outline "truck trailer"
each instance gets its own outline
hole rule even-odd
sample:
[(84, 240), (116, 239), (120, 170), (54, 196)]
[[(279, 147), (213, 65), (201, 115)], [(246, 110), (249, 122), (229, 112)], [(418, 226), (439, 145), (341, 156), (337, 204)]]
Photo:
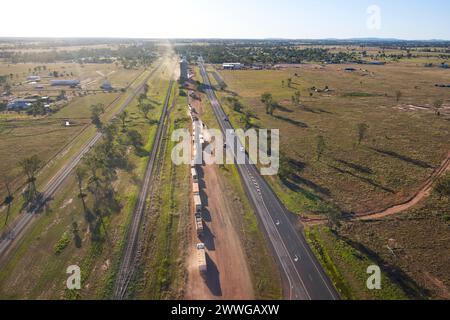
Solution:
[(207, 274), (207, 264), (206, 255), (205, 244), (201, 243), (200, 243), (198, 244), (197, 245), (197, 258), (199, 271), (203, 279), (206, 280)]
[(203, 220), (201, 217), (195, 217), (195, 222), (197, 234), (198, 238), (199, 237), (203, 236), (204, 229)]
[(193, 182), (193, 193), (194, 197), (196, 195), (200, 195), (199, 183), (197, 182)]
[(196, 212), (201, 212), (202, 208), (203, 208), (202, 205), (201, 199), (199, 195), (195, 195), (193, 196), (194, 202), (195, 213)]

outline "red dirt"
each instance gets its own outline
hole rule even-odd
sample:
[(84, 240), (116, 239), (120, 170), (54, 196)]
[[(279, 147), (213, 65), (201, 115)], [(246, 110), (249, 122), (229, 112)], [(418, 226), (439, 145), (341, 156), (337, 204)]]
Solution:
[[(192, 233), (189, 245), (189, 251), (186, 263), (188, 271), (187, 285), (184, 298), (188, 300), (251, 300), (255, 298), (250, 274), (243, 246), (238, 233), (239, 227), (237, 223), (236, 215), (240, 214), (239, 210), (227, 196), (231, 192), (227, 191), (227, 186), (220, 175), (218, 165), (204, 165), (198, 171), (202, 201), (204, 205), (203, 216), (205, 220), (205, 234), (200, 240), (197, 236), (194, 224), (194, 213), (192, 209), (190, 221)], [(205, 243), (207, 251), (208, 275), (206, 282), (200, 275), (197, 264), (197, 250), (195, 246), (199, 243)], [(204, 112), (201, 101), (191, 99), (190, 103), (199, 115)], [(202, 101), (207, 99), (202, 95)]]

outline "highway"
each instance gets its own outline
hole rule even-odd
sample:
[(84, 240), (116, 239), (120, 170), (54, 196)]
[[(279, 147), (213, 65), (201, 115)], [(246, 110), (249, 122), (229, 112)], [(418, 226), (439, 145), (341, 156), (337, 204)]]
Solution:
[[(263, 227), (280, 268), (287, 291), (286, 296), (292, 300), (338, 300), (339, 296), (331, 282), (315, 257), (302, 233), (298, 232), (288, 217), (289, 213), (274, 192), (260, 174), (255, 165), (250, 163), (247, 154), (245, 163), (236, 165), (248, 197), (251, 202), (260, 223)], [(217, 119), (223, 133), (233, 129), (215, 94), (204, 66), (203, 57), (198, 61), (203, 82), (206, 86), (205, 90)], [(236, 144), (239, 151), (242, 146), (237, 138)], [(232, 150), (234, 156), (236, 159), (236, 151)]]
[[(8, 233), (3, 236), (0, 240), (0, 263), (4, 262), (7, 258), (8, 253), (12, 248), (13, 243), (24, 235), (27, 228), (31, 225), (33, 221), (39, 218), (39, 211), (47, 202), (51, 200), (53, 196), (63, 183), (68, 177), (72, 171), (79, 163), (83, 157), (100, 139), (102, 134), (98, 131), (65, 166), (59, 170), (57, 174), (47, 183), (42, 192), (42, 199), (39, 203), (35, 205), (33, 209), (25, 211), (18, 216), (13, 223)], [(160, 67), (163, 64), (159, 64), (156, 68), (152, 70), (149, 74), (133, 91), (127, 98), (120, 107), (113, 115), (113, 118), (123, 111), (135, 98), (143, 92), (144, 86)]]
[(115, 286), (113, 294), (113, 299), (117, 300), (126, 298), (128, 285), (133, 275), (138, 249), (139, 232), (142, 226), (141, 224), (144, 213), (146, 201), (149, 193), (149, 188), (151, 183), (151, 179), (157, 159), (157, 155), (159, 154), (163, 156), (160, 151), (163, 135), (163, 131), (166, 126), (165, 122), (168, 112), (168, 107), (174, 82), (175, 81), (171, 80), (168, 89), (158, 127), (151, 150), (149, 159), (137, 202), (133, 214), (131, 224), (128, 230), (126, 243), (119, 269), (117, 274)]

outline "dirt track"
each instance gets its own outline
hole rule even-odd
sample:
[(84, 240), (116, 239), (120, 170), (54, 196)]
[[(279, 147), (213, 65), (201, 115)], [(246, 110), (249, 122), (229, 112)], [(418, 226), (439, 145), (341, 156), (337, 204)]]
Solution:
[[(401, 203), (392, 206), (381, 211), (376, 211), (361, 213), (357, 213), (349, 219), (351, 220), (365, 220), (380, 219), (403, 212), (413, 207), (423, 200), (427, 198), (431, 194), (434, 185), (437, 181), (440, 178), (448, 171), (450, 171), (450, 151), (446, 157), (438, 168), (434, 172), (422, 185), (418, 191), (411, 197), (405, 201)], [(307, 225), (317, 225), (325, 223), (328, 220), (324, 218), (317, 219), (305, 219), (301, 221)]]
[(375, 219), (379, 219), (405, 211), (411, 208), (416, 205), (431, 194), (434, 185), (437, 181), (440, 178), (448, 171), (450, 170), (450, 151), (445, 159), (432, 175), (432, 176), (425, 181), (422, 186), (416, 194), (406, 201), (400, 204), (392, 206), (382, 211), (378, 212), (358, 213), (356, 218), (360, 220)]

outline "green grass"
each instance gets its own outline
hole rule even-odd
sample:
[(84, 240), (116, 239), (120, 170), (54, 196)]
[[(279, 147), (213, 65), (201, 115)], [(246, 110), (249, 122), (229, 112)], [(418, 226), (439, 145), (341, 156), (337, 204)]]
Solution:
[[(185, 225), (189, 210), (189, 194), (185, 192), (189, 187), (189, 169), (187, 165), (181, 166), (174, 165), (171, 160), (171, 153), (175, 143), (170, 138), (171, 133), (176, 129), (187, 125), (185, 114), (187, 103), (187, 98), (178, 96), (178, 89), (174, 86), (171, 97), (170, 106), (174, 101), (175, 105), (169, 116), (168, 123), (168, 139), (158, 188), (159, 197), (155, 198), (158, 203), (157, 216), (150, 219), (149, 224), (153, 225), (148, 235), (150, 237), (146, 251), (146, 258), (141, 268), (140, 277), (142, 281), (136, 284), (136, 296), (143, 299), (170, 299), (181, 298), (181, 293), (184, 285), (185, 269), (182, 257), (186, 249), (187, 233)], [(153, 202), (152, 206), (157, 205)]]

